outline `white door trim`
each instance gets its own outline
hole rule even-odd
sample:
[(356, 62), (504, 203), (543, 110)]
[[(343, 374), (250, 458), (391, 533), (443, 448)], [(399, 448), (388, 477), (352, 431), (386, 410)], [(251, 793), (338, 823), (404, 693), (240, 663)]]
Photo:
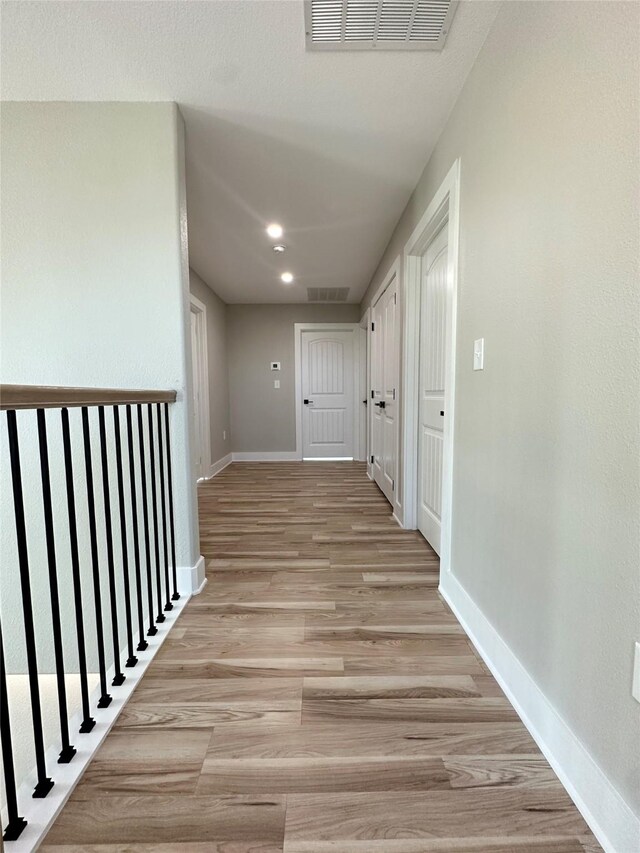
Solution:
[(417, 529), (418, 477), (418, 438), (420, 306), (422, 255), (442, 224), (447, 219), (449, 270), (451, 293), (451, 315), (446, 319), (449, 336), (445, 361), (445, 408), (443, 462), (441, 552), (441, 569), (449, 572), (451, 568), (451, 526), (454, 443), (455, 368), (459, 230), (460, 161), (458, 158), (453, 165), (406, 244), (404, 251), (404, 336), (403, 359), (404, 393), (404, 426), (403, 481), (402, 488), (404, 508), (403, 523), (406, 528)]
[[(403, 412), (403, 393), (400, 367), (402, 355), (401, 342), (402, 324), (401, 320), (403, 299), (402, 293), (401, 270), (401, 258), (399, 254), (384, 277), (371, 302), (371, 306), (368, 310), (370, 320), (373, 320), (373, 308), (381, 298), (395, 277), (396, 281), (396, 290), (398, 302), (396, 316), (396, 327), (394, 335), (396, 350), (395, 356), (396, 372), (394, 383), (397, 399), (398, 413)], [(402, 483), (404, 479), (401, 460), (401, 417), (396, 417), (395, 435), (396, 455), (396, 486), (393, 505), (394, 515), (403, 527), (403, 514), (402, 509), (404, 501), (402, 494)], [(367, 397), (371, 401), (372, 378), (371, 359), (372, 350), (371, 327), (370, 321), (368, 327), (369, 342), (368, 351), (369, 355)], [(373, 411), (369, 401), (368, 412), (368, 421), (369, 447), (373, 446), (371, 440), (372, 433)], [(368, 455), (367, 460), (371, 478), (373, 479), (373, 467), (370, 463)]]
[[(371, 446), (371, 427), (370, 420), (371, 398), (371, 344), (370, 331), (372, 308), (368, 307), (362, 316), (359, 324), (361, 331), (364, 331), (364, 387), (360, 389), (359, 405), (364, 411), (363, 415), (365, 419), (365, 438), (364, 447), (360, 446), (360, 457), (366, 459), (367, 469), (367, 473), (370, 479), (373, 479), (373, 469), (370, 460)], [(362, 400), (366, 400), (366, 405), (362, 406)]]
[[(210, 475), (211, 465), (211, 442), (208, 358), (207, 323), (207, 312), (206, 305), (195, 296), (190, 293), (190, 312), (196, 315), (196, 321), (199, 326), (199, 369), (202, 380), (201, 394), (202, 392), (201, 421), (200, 427), (204, 446), (200, 448), (202, 456), (201, 468), (197, 473), (197, 480), (207, 479)], [(195, 385), (195, 371), (193, 371), (192, 381)]]
[[(350, 331), (353, 335), (354, 405), (359, 399), (357, 395), (360, 391), (360, 382), (359, 349), (357, 336), (360, 327), (359, 323), (294, 323), (294, 356), (295, 376), (296, 444), (295, 459), (303, 460), (302, 421), (302, 333), (306, 331)], [(353, 437), (354, 459), (360, 460), (362, 456), (360, 445), (360, 434), (359, 419), (355, 410), (353, 421)]]

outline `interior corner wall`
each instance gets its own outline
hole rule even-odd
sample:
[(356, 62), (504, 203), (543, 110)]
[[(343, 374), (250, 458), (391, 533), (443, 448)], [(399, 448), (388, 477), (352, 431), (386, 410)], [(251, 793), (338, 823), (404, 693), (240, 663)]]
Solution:
[(171, 411), (177, 565), (192, 568), (199, 556), (195, 490), (190, 459), (190, 405), (188, 361), (188, 281), (183, 122), (175, 103), (5, 102), (2, 106), (2, 309), (0, 323), (1, 355), (0, 372), (3, 383), (123, 388), (176, 389), (177, 401)]
[[(236, 304), (227, 306), (228, 326), (228, 345), (232, 448), (234, 452), (296, 452), (294, 336), (294, 323), (358, 322), (361, 313), (357, 304), (304, 304), (268, 304), (258, 305)], [(275, 374), (270, 370), (270, 361), (281, 361), (281, 371)], [(280, 379), (280, 389), (274, 389), (273, 378)]]
[(224, 459), (231, 451), (230, 410), (227, 346), (227, 306), (207, 284), (191, 268), (190, 273), (190, 293), (206, 305), (208, 367), (210, 423), (210, 441), (212, 466)]
[[(365, 309), (457, 157), (461, 162), (460, 237), (458, 301), (452, 573), (601, 771), (636, 814), (640, 813), (639, 745), (640, 705), (631, 696), (634, 641), (640, 640), (640, 493), (639, 217), (639, 57), (640, 5), (622, 2), (556, 2), (504, 3), (442, 135), (401, 218), (363, 302)], [(472, 370), (473, 341), (485, 337), (485, 370)]]

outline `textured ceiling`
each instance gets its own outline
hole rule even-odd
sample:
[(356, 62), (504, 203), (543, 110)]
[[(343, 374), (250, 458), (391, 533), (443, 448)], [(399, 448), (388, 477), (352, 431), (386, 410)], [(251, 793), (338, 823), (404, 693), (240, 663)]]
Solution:
[[(178, 101), (187, 125), (187, 183), (191, 266), (228, 302), (306, 302), (306, 287), (350, 287), (349, 302), (360, 301), (394, 226), (415, 185), (496, 14), (498, 4), (481, 0), (460, 3), (443, 52), (373, 52), (305, 53), (303, 0), (239, 0), (131, 2), (6, 1), (2, 3), (2, 98), (17, 100), (73, 100)], [(276, 257), (263, 230), (267, 222), (276, 220), (284, 225), (287, 253)], [(285, 268), (297, 276), (294, 285), (284, 286), (278, 278)]]

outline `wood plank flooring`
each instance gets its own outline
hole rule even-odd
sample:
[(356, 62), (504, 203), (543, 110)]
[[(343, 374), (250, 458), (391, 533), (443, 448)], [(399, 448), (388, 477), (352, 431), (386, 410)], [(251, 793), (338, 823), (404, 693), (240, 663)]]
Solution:
[(595, 853), (601, 849), (521, 722), (438, 593), (438, 558), (418, 533), (399, 529), (388, 504), (359, 463), (234, 464), (200, 489), (201, 549), (207, 560), (208, 587), (190, 602), (41, 847), (57, 853), (135, 851), (159, 853), (367, 853)]

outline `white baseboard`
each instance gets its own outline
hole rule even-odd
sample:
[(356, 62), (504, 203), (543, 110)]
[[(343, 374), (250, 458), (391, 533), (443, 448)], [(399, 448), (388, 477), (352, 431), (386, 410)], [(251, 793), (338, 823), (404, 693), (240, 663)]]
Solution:
[(395, 509), (392, 515), (393, 518), (399, 526), (400, 528), (404, 529), (404, 527), (403, 523), (401, 519), (398, 515), (396, 510)]
[(207, 584), (208, 580), (206, 576), (205, 576), (197, 590), (193, 593), (193, 595), (197, 595), (201, 593), (204, 589)]
[(556, 710), (524, 667), (459, 582), (448, 572), (442, 574), (439, 589), (539, 747), (606, 853), (630, 853), (639, 849), (640, 821), (614, 787), (583, 744)]
[(294, 461), (301, 461), (299, 454), (295, 451), (265, 452), (255, 452), (233, 452), (232, 456), (233, 462), (271, 462)]
[[(124, 668), (125, 682), (119, 686), (112, 686), (111, 681), (115, 672), (112, 666), (107, 672), (108, 690), (113, 699), (107, 708), (100, 709), (96, 707), (100, 692), (99, 687), (91, 694), (90, 703), (95, 724), (91, 732), (83, 734), (77, 733), (83, 717), (80, 711), (69, 719), (69, 727), (72, 734), (71, 740), (77, 751), (72, 761), (67, 764), (57, 764), (60, 745), (56, 744), (47, 751), (45, 758), (48, 773), (54, 781), (54, 786), (44, 799), (31, 798), (35, 777), (23, 784), (18, 792), (19, 814), (27, 819), (27, 826), (17, 840), (3, 843), (6, 853), (32, 853), (40, 844), (76, 786), (93, 757), (108, 734), (183, 609), (191, 596), (185, 595), (173, 603), (173, 609), (165, 613), (166, 621), (158, 626), (158, 634), (146, 637), (148, 648), (143, 651), (136, 651), (138, 662), (134, 668)], [(122, 657), (126, 659), (126, 649)]]
[(177, 567), (177, 577), (178, 591), (187, 595), (197, 594), (200, 590), (206, 578), (206, 570), (205, 561), (203, 556), (199, 556), (198, 560), (194, 566), (181, 567)]
[(206, 478), (207, 480), (212, 478), (218, 474), (228, 466), (233, 460), (232, 455), (233, 454), (229, 453), (214, 463), (210, 467), (209, 476)]

